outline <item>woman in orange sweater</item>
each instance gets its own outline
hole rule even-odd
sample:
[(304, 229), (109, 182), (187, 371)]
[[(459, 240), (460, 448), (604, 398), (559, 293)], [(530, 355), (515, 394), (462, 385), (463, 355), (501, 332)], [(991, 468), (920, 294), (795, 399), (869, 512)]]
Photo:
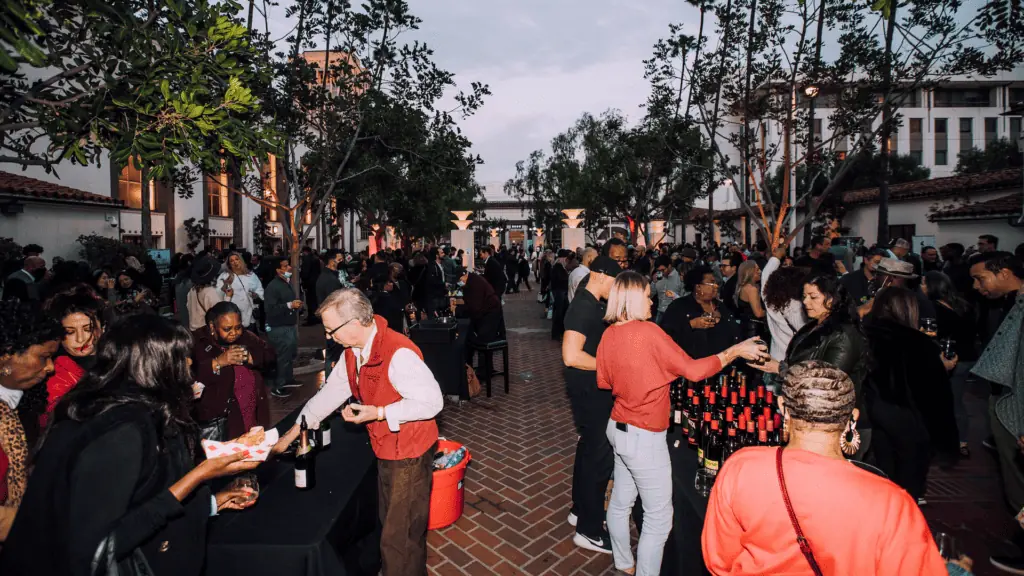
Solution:
[[(597, 351), (597, 373), (598, 387), (612, 390), (614, 404), (606, 432), (615, 455), (614, 485), (606, 516), (616, 568), (628, 574), (652, 576), (660, 573), (664, 546), (671, 528), (673, 512), (671, 466), (666, 438), (670, 412), (669, 385), (680, 376), (689, 380), (700, 380), (710, 377), (738, 358), (757, 360), (768, 356), (767, 348), (751, 339), (737, 344), (714, 356), (693, 360), (656, 324), (644, 321), (650, 318), (650, 285), (644, 277), (634, 272), (625, 272), (618, 275), (610, 292), (605, 320), (614, 323), (604, 333)], [(644, 523), (638, 546), (635, 567), (630, 547), (629, 514), (639, 493), (644, 511)]]
[[(840, 448), (840, 438), (855, 409), (854, 383), (845, 373), (825, 362), (807, 361), (790, 366), (782, 384), (779, 404), (790, 439), (786, 447), (745, 447), (729, 459), (715, 481), (706, 515), (702, 541), (705, 564), (714, 575), (794, 574), (919, 575), (944, 575), (948, 573), (924, 518), (913, 498), (892, 482), (847, 462)], [(797, 541), (798, 530), (806, 539), (810, 548), (802, 551)]]

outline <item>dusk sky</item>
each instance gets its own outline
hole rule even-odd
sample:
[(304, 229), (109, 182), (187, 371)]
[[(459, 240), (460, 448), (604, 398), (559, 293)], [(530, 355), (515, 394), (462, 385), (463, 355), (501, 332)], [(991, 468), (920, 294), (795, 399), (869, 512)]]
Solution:
[[(411, 12), (424, 21), (417, 37), (433, 47), (438, 65), (454, 73), (462, 87), (475, 80), (489, 85), (492, 93), (479, 113), (459, 123), (486, 164), (478, 168), (477, 180), (483, 184), (502, 182), (513, 175), (516, 161), (526, 158), (533, 149), (546, 148), (551, 138), (571, 125), (584, 112), (598, 113), (616, 107), (636, 119), (649, 90), (643, 75), (643, 60), (650, 57), (653, 44), (668, 33), (669, 22), (686, 22), (696, 34), (699, 13), (686, 2), (663, 0), (409, 0)], [(284, 6), (277, 6), (271, 14), (271, 30), (281, 37), (293, 24), (284, 19)]]

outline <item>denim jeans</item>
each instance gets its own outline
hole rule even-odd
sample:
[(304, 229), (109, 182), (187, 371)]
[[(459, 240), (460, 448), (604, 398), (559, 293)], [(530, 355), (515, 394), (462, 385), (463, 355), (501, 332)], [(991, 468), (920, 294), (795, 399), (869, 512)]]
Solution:
[(297, 326), (278, 326), (272, 328), (266, 335), (268, 341), (274, 349), (276, 355), (277, 373), (272, 386), (272, 390), (280, 390), (284, 384), (294, 381), (293, 370), (293, 364), (297, 351), (298, 344), (297, 339)]
[(672, 527), (673, 514), (671, 466), (665, 431), (653, 432), (627, 425), (626, 431), (620, 430), (614, 420), (608, 420), (607, 435), (614, 452), (613, 488), (607, 512), (607, 522), (615, 566), (619, 570), (632, 568), (634, 563), (630, 545), (629, 514), (639, 493), (644, 514), (643, 526), (637, 549), (636, 576), (656, 576), (660, 573), (665, 544)]
[(967, 380), (974, 362), (961, 362), (956, 366), (951, 375), (950, 379), (953, 396), (953, 404), (955, 420), (958, 429), (959, 439), (961, 443), (967, 442), (969, 429), (969, 417), (963, 400), (968, 384)]

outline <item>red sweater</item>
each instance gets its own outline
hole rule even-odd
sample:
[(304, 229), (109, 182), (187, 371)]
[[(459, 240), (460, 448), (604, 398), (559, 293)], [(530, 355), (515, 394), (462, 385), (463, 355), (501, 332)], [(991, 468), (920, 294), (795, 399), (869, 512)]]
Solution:
[(695, 382), (710, 377), (722, 369), (721, 361), (715, 356), (695, 360), (690, 357), (654, 322), (632, 321), (625, 324), (610, 326), (603, 334), (597, 352), (597, 387), (611, 390), (615, 399), (611, 416), (613, 420), (655, 432), (668, 429), (670, 406), (668, 385), (679, 376)]

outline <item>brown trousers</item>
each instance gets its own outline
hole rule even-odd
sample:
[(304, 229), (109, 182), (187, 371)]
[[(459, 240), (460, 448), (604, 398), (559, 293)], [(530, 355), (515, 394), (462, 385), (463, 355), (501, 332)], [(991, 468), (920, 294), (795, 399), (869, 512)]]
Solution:
[(426, 540), (433, 469), (433, 458), (436, 448), (436, 443), (420, 457), (402, 460), (378, 460), (378, 507), (382, 529), (380, 545), (382, 564), (381, 576), (427, 576), (426, 564), (427, 548)]

